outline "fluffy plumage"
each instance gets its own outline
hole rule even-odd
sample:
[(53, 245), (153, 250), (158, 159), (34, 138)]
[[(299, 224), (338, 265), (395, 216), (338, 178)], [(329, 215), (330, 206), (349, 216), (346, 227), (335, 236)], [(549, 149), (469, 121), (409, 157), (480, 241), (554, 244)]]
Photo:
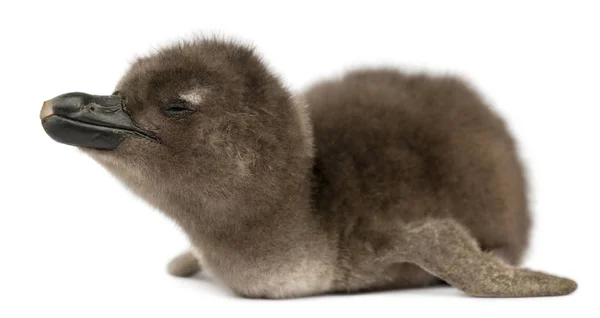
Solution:
[[(294, 98), (248, 46), (217, 40), (200, 40), (166, 48), (136, 61), (117, 86), (135, 123), (156, 134), (158, 141), (129, 137), (114, 151), (85, 150), (140, 196), (173, 219), (186, 233), (192, 246), (191, 251), (173, 260), (168, 270), (175, 275), (188, 277), (205, 266), (236, 293), (248, 297), (284, 298), (328, 293), (422, 286), (444, 281), (474, 296), (534, 296), (570, 294), (577, 286), (570, 280), (514, 267), (519, 264), (527, 245), (530, 223), (524, 178), (513, 141), (503, 121), (464, 83), (456, 78), (412, 75), (389, 69), (353, 71), (338, 79), (322, 82)], [(180, 98), (193, 104), (195, 112), (180, 118), (164, 117), (163, 105)]]

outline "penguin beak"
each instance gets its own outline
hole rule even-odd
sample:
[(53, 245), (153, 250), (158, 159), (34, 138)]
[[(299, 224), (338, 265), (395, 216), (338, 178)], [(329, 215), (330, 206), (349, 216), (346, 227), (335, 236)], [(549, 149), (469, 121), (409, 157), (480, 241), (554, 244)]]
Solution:
[(121, 97), (116, 95), (102, 96), (75, 92), (64, 94), (44, 102), (40, 115), (43, 128), (50, 137), (58, 142), (79, 147), (109, 150), (117, 148), (123, 140), (131, 136), (155, 139), (151, 133), (142, 129), (135, 124), (130, 116), (124, 109)]

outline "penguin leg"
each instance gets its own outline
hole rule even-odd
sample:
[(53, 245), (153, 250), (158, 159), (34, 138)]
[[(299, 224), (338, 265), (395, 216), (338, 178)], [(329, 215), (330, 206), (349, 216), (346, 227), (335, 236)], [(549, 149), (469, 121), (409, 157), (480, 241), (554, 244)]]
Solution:
[(462, 225), (452, 220), (429, 220), (424, 222), (403, 225), (400, 231), (395, 235), (391, 245), (381, 250), (380, 259), (392, 262), (410, 262), (415, 264), (431, 274), (440, 278), (471, 296), (490, 297), (525, 297), (566, 295), (572, 293), (577, 287), (576, 281), (555, 276), (540, 272), (514, 267), (491, 253), (486, 253), (480, 249), (475, 238)]
[(174, 276), (179, 277), (188, 277), (193, 275), (202, 269), (199, 261), (190, 250), (188, 250), (178, 255), (171, 260), (168, 265), (167, 268), (168, 273)]

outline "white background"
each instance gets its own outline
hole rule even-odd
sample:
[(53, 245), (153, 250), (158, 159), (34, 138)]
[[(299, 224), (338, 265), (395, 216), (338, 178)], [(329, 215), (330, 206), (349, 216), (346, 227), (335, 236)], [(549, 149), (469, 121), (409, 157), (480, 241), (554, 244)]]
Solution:
[[(0, 61), (0, 317), (201, 317), (231, 314), (250, 316), (403, 316), (502, 316), (523, 314), (598, 317), (599, 264), (598, 260), (599, 186), (600, 48), (600, 10), (596, 1), (487, 2), (423, 1), (407, 3), (367, 1), (358, 4), (302, 1), (273, 4), (251, 1), (236, 3), (215, 0), (184, 3), (169, 1), (160, 4), (99, 1), (95, 3), (55, 1), (0, 3), (1, 56)], [(137, 199), (87, 156), (73, 148), (53, 142), (43, 131), (37, 116), (43, 101), (70, 90), (107, 95), (136, 54), (145, 54), (155, 47), (202, 31), (237, 37), (252, 42), (293, 90), (299, 90), (316, 80), (361, 65), (388, 65), (440, 73), (451, 72), (467, 77), (507, 119), (520, 143), (530, 176), (535, 224), (527, 266), (575, 278), (581, 287), (575, 294), (566, 297), (526, 299), (474, 299), (448, 287), (345, 296), (327, 296), (281, 301), (239, 299), (201, 275), (191, 279), (170, 278), (164, 268), (169, 259), (187, 246), (183, 236), (170, 221)]]

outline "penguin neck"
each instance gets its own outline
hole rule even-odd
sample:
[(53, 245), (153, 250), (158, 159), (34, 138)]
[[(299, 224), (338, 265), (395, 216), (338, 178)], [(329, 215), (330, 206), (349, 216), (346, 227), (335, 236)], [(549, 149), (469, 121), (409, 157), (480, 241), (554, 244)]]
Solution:
[[(191, 241), (200, 241), (204, 242), (215, 241), (223, 242), (224, 237), (231, 238), (234, 233), (238, 238), (251, 239), (256, 236), (275, 235), (297, 232), (299, 227), (311, 233), (319, 225), (313, 214), (311, 204), (311, 183), (314, 160), (313, 132), (306, 104), (299, 98), (292, 98), (289, 104), (291, 123), (286, 131), (290, 146), (285, 149), (274, 149), (271, 153), (262, 154), (262, 160), (258, 160), (259, 167), (238, 183), (218, 185), (219, 189), (212, 189), (197, 196), (188, 196), (187, 198), (173, 197), (169, 206), (175, 206), (180, 209), (169, 213), (190, 237)], [(206, 185), (190, 184), (190, 190), (204, 188), (206, 189)]]

